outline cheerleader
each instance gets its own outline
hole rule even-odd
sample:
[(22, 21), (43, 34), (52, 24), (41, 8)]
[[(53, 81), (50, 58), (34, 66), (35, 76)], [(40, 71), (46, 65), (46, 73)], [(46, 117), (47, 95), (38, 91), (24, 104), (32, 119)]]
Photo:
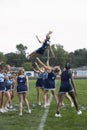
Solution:
[[(11, 81), (7, 75), (6, 74), (5, 83), (5, 93), (6, 99), (4, 105), (5, 109), (8, 110), (10, 109), (7, 108), (9, 103), (11, 103), (11, 97), (10, 92), (11, 86), (13, 82)], [(9, 108), (10, 108), (10, 107), (9, 106)]]
[(36, 37), (40, 44), (41, 42), (42, 46), (27, 56), (27, 60), (28, 59), (34, 55), (37, 54), (43, 55), (46, 49), (49, 48), (50, 49), (53, 56), (54, 57), (55, 57), (54, 53), (51, 48), (50, 43), (50, 35), (52, 32), (53, 31), (49, 31), (46, 36), (45, 40), (44, 40), (42, 43), (39, 39), (37, 35)]
[(44, 102), (44, 108), (46, 108), (46, 101), (47, 95), (49, 91), (50, 90), (53, 96), (57, 106), (58, 101), (57, 96), (55, 90), (55, 85), (56, 73), (57, 75), (60, 71), (60, 67), (58, 66), (53, 67), (45, 65), (39, 58), (37, 58), (38, 62), (45, 68), (45, 72), (43, 76), (43, 80), (44, 90), (44, 100), (43, 98)]
[(28, 112), (27, 110), (27, 112), (30, 113), (31, 113), (31, 110), (29, 108), (29, 103), (27, 98), (28, 90), (28, 85), (29, 85), (28, 81), (28, 77), (25, 76), (24, 71), (23, 69), (20, 69), (18, 73), (17, 82), (17, 91), (19, 102), (19, 116), (22, 116), (23, 106), (23, 99), (26, 104)]
[(8, 111), (6, 109), (5, 111), (4, 104), (4, 100), (5, 86), (5, 81), (4, 83), (5, 79), (5, 75), (3, 73), (3, 67), (0, 63), (0, 112), (3, 113)]
[[(9, 103), (8, 101), (7, 107), (12, 109), (13, 108), (12, 101), (13, 97), (14, 99), (14, 90), (15, 78), (11, 72), (11, 66), (10, 65), (6, 65), (5, 70), (6, 68), (5, 72), (6, 70), (6, 78), (5, 82), (6, 86), (6, 92), (5, 94), (9, 100), (10, 97)], [(8, 95), (8, 93), (9, 93), (9, 94)]]
[(41, 68), (37, 70), (34, 68), (33, 69), (35, 73), (37, 73), (36, 87), (37, 93), (37, 104), (40, 105), (41, 105), (40, 96), (40, 91), (41, 89), (43, 93), (43, 88), (44, 90), (43, 85), (43, 70), (44, 72), (43, 68)]
[(55, 117), (61, 117), (60, 110), (61, 104), (66, 93), (70, 93), (69, 94), (71, 97), (73, 101), (76, 108), (76, 110), (78, 115), (82, 114), (82, 112), (80, 109), (79, 111), (78, 104), (76, 96), (76, 92), (75, 85), (73, 79), (72, 73), (70, 69), (70, 65), (68, 62), (65, 66), (65, 68), (62, 73), (61, 76), (61, 82), (59, 92), (59, 100), (57, 106), (57, 111), (55, 115)]

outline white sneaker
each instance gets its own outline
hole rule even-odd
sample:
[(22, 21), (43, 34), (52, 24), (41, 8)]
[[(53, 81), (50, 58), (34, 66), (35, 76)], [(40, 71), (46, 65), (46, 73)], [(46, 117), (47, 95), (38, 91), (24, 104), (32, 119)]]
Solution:
[(22, 113), (19, 113), (19, 116), (22, 116)]
[(56, 112), (55, 117), (62, 117), (61, 114), (57, 114)]
[(2, 113), (9, 112), (3, 108), (1, 110), (0, 108), (0, 112)]
[(1, 107), (0, 112), (3, 113), (4, 113), (3, 109)]
[(11, 105), (8, 107), (11, 109), (14, 107)]
[(77, 110), (77, 115), (81, 115), (82, 113), (82, 111), (80, 109), (78, 112)]
[(46, 106), (50, 106), (50, 103), (48, 102), (47, 101)]
[(6, 107), (5, 106), (4, 110), (8, 111), (10, 110)]
[(41, 106), (41, 102), (39, 102), (38, 105)]
[(43, 105), (40, 107), (45, 108), (46, 108), (46, 105)]
[(29, 108), (28, 113), (31, 113), (31, 109), (30, 110)]
[(65, 104), (63, 103), (62, 102), (61, 107), (65, 107)]

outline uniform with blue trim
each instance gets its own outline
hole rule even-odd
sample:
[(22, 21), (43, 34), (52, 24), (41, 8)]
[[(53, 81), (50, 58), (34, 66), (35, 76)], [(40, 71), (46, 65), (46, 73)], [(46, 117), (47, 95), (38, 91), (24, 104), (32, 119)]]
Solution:
[(61, 93), (70, 92), (74, 91), (70, 82), (70, 76), (71, 70), (67, 69), (63, 70), (63, 71), (61, 75), (61, 83), (59, 91)]
[(4, 74), (0, 73), (0, 92), (4, 92), (5, 90), (5, 85), (4, 78)]
[(44, 52), (48, 47), (50, 45), (50, 41), (49, 41), (46, 39), (41, 47), (36, 50), (36, 53), (41, 54), (41, 55), (45, 53)]
[(37, 87), (42, 88), (43, 88), (43, 73), (39, 72), (38, 75), (36, 83), (36, 87), (39, 88)]
[(55, 88), (55, 82), (56, 76), (52, 70), (50, 73), (46, 72), (45, 73), (43, 77), (44, 79), (44, 89), (47, 90), (54, 90)]
[(25, 93), (27, 90), (26, 80), (26, 76), (18, 76), (17, 79), (17, 84), (18, 82), (17, 88), (17, 92), (20, 93)]
[(6, 73), (5, 86), (5, 91), (9, 91), (11, 88), (11, 86), (13, 82), (10, 80), (11, 74), (12, 73), (8, 72)]
[(11, 88), (11, 86), (13, 83), (14, 82), (9, 79), (6, 79), (5, 82), (6, 91), (9, 91)]

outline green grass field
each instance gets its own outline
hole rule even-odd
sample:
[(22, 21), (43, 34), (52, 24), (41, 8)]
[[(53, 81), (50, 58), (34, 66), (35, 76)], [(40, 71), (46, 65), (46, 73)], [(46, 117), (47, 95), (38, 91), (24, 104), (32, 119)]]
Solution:
[[(19, 114), (18, 107), (18, 99), (16, 94), (15, 92), (15, 96), (13, 100), (14, 107), (16, 110), (5, 113), (0, 113), (0, 130), (42, 130), (38, 128), (41, 124), (42, 123), (44, 127), (43, 130), (86, 130), (87, 128), (87, 98), (86, 100), (87, 94), (87, 79), (85, 80), (81, 79), (79, 80), (75, 80), (76, 87), (77, 93), (77, 97), (79, 105), (79, 107), (82, 111), (83, 113), (82, 115), (78, 115), (77, 116), (75, 107), (71, 108), (69, 102), (66, 98), (64, 99), (65, 107), (63, 108), (61, 108), (60, 112), (62, 115), (62, 117), (60, 118), (56, 118), (55, 115), (56, 109), (56, 105), (53, 99), (53, 97), (49, 108), (44, 109), (40, 107), (42, 106), (37, 106), (36, 93), (35, 84), (35, 80), (30, 80), (29, 83), (29, 93), (28, 97), (30, 105), (32, 112), (31, 114), (27, 114), (25, 110), (27, 108), (25, 107), (24, 106), (23, 112), (23, 116), (21, 117), (19, 117), (18, 112)], [(56, 93), (58, 92), (59, 86), (60, 80), (56, 81)], [(43, 115), (46, 114), (47, 114), (47, 111), (45, 110), (48, 110), (48, 112), (47, 118), (44, 119)], [(43, 95), (41, 91), (41, 99)], [(49, 91), (49, 95), (50, 97), (50, 93)]]

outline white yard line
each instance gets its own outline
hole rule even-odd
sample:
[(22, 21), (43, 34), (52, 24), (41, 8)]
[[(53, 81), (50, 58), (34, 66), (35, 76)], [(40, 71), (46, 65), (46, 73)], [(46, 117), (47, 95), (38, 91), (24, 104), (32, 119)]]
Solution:
[[(44, 128), (44, 127), (46, 120), (49, 110), (49, 108), (50, 106), (46, 108), (44, 113), (41, 119), (41, 121), (37, 129), (38, 130), (43, 130)], [(50, 95), (49, 102), (50, 104), (52, 100), (52, 95)]]

